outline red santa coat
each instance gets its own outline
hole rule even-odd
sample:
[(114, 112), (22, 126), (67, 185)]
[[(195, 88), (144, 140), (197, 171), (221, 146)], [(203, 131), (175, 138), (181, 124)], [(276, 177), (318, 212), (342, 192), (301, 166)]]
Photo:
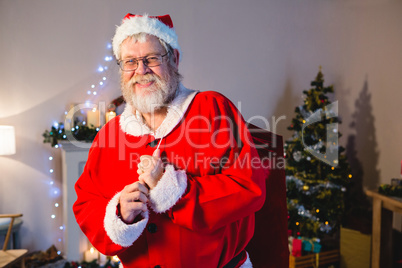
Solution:
[[(199, 93), (185, 88), (181, 85), (177, 96), (169, 107), (167, 117), (154, 134), (128, 105), (122, 115), (112, 120), (102, 128), (93, 142), (84, 171), (76, 184), (77, 200), (73, 207), (77, 222), (92, 244), (104, 255), (118, 255), (124, 267), (204, 267), (223, 267), (239, 254), (241, 259), (235, 267), (252, 267), (244, 250), (254, 233), (254, 213), (262, 207), (265, 197), (265, 179), (267, 174), (258, 164), (259, 157), (253, 145), (251, 136), (240, 113), (230, 101), (217, 92), (205, 92)], [(138, 180), (137, 167), (141, 155), (152, 155), (156, 142), (161, 139), (161, 156), (166, 164), (165, 172), (158, 184), (149, 194), (150, 205), (148, 211), (142, 214), (142, 219), (134, 224), (128, 225), (121, 221), (117, 212), (117, 207), (120, 193), (125, 186)]]

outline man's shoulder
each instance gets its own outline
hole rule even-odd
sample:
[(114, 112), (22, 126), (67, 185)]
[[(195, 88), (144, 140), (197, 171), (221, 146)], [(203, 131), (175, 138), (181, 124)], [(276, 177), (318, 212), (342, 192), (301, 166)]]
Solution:
[(210, 114), (211, 116), (216, 115), (220, 115), (225, 114), (229, 116), (233, 115), (238, 113), (236, 106), (226, 96), (221, 93), (214, 91), (203, 91), (197, 93), (192, 104), (190, 109), (191, 109), (193, 113), (198, 114)]
[(225, 96), (221, 93), (214, 91), (202, 91), (204, 92), (199, 92), (196, 96), (196, 100), (200, 101), (215, 102), (230, 102), (230, 100)]
[(207, 91), (202, 91), (198, 93), (198, 95), (207, 97), (216, 98), (223, 98), (227, 99), (226, 98), (223, 94), (216, 91), (209, 90)]

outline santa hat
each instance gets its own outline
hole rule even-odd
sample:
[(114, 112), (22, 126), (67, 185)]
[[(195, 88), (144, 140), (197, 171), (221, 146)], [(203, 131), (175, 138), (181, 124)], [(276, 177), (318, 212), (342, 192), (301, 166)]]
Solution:
[(141, 15), (136, 15), (128, 13), (124, 18), (120, 26), (117, 26), (116, 32), (113, 38), (112, 42), (114, 55), (118, 60), (120, 57), (120, 45), (126, 38), (139, 33), (146, 33), (157, 37), (165, 42), (170, 45), (173, 49), (177, 49), (182, 56), (180, 47), (178, 43), (178, 38), (175, 32), (172, 21), (169, 15), (157, 16), (148, 16), (147, 14)]

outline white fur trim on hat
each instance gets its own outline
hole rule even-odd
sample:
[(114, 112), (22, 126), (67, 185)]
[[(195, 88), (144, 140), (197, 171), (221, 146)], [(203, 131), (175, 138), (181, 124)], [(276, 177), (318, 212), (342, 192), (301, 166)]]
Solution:
[(184, 170), (177, 170), (171, 165), (166, 165), (165, 172), (162, 177), (159, 181), (156, 187), (150, 190), (149, 197), (151, 202), (151, 206), (154, 211), (158, 213), (163, 213), (167, 211), (176, 204), (185, 192), (187, 187), (187, 176)]
[(127, 224), (122, 221), (116, 214), (116, 209), (119, 202), (119, 198), (122, 192), (119, 192), (110, 200), (107, 206), (104, 221), (104, 227), (106, 232), (109, 237), (114, 243), (119, 245), (123, 247), (128, 247), (132, 245), (138, 238), (142, 233), (146, 226), (149, 218), (149, 213), (146, 211), (141, 213), (143, 219), (133, 224)]
[(142, 16), (134, 16), (123, 20), (121, 25), (117, 27), (116, 32), (113, 38), (112, 44), (115, 57), (119, 60), (121, 55), (120, 47), (122, 42), (127, 38), (133, 35), (140, 33), (145, 33), (156, 36), (164, 41), (168, 44), (174, 49), (178, 50), (180, 54), (180, 60), (182, 57), (181, 49), (178, 43), (178, 38), (174, 28), (171, 28), (156, 18), (149, 17), (146, 13)]

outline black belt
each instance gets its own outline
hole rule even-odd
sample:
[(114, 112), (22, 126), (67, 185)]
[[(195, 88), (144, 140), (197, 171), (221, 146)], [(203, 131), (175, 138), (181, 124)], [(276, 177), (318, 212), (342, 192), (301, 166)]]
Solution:
[(222, 267), (225, 268), (235, 268), (241, 260), (243, 256), (243, 253), (245, 252), (242, 252), (240, 253), (236, 256), (228, 263), (224, 266)]

